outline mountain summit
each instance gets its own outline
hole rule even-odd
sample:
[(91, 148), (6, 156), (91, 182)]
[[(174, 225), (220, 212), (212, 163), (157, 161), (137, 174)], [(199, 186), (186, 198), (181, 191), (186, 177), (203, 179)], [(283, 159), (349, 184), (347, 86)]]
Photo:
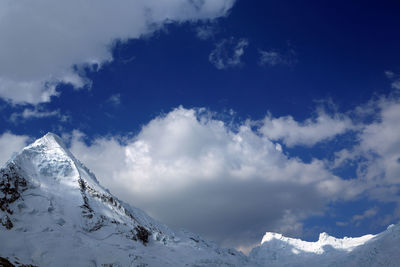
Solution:
[(58, 136), (48, 133), (12, 157), (0, 171), (0, 266), (22, 266), (28, 264), (34, 266), (399, 266), (400, 225), (395, 225), (377, 236), (369, 235), (359, 238), (351, 238), (337, 239), (323, 233), (317, 242), (307, 242), (296, 239), (288, 238), (276, 233), (266, 233), (259, 247), (254, 248), (248, 257), (233, 249), (222, 249), (194, 234), (184, 231), (173, 231), (163, 224), (153, 219), (140, 210), (124, 203), (100, 185), (93, 173), (74, 157)]
[(100, 185), (94, 174), (72, 155), (58, 136), (48, 133), (15, 155), (0, 171), (0, 257), (16, 265), (20, 263), (43, 266), (179, 266), (187, 264), (206, 265), (217, 263), (241, 265), (246, 263), (246, 257), (240, 253), (233, 250), (223, 250), (193, 234), (185, 232), (174, 232), (165, 225), (154, 220), (138, 209), (133, 208), (119, 200)]

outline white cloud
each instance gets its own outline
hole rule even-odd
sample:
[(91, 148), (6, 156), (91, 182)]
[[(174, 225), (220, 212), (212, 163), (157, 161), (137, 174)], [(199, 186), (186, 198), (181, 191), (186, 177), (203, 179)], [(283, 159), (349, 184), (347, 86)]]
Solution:
[[(143, 208), (155, 217), (172, 225), (183, 226), (229, 245), (239, 245), (245, 247), (254, 243), (263, 231), (282, 231), (292, 235), (300, 235), (302, 230), (302, 220), (312, 214), (321, 214), (326, 203), (339, 199), (350, 200), (364, 195), (378, 202), (390, 202), (399, 203), (400, 181), (400, 100), (394, 96), (377, 99), (346, 114), (330, 114), (321, 109), (317, 110), (315, 117), (299, 122), (290, 117), (274, 118), (270, 115), (258, 122), (249, 121), (233, 129), (206, 113), (179, 108), (162, 117), (157, 117), (146, 125), (136, 137), (124, 140), (123, 144), (116, 138), (98, 138), (89, 147), (75, 135), (71, 149), (99, 174), (102, 182), (113, 191), (135, 205)], [(288, 157), (277, 139), (287, 146), (300, 145), (312, 146), (322, 141), (331, 139), (350, 130), (357, 133), (354, 146), (337, 152), (334, 162), (327, 158), (306, 163), (297, 158)], [(347, 164), (353, 164), (357, 169), (356, 176), (349, 180), (341, 179), (332, 174), (332, 170)], [(372, 218), (378, 209), (372, 209), (349, 220), (337, 224), (360, 223), (363, 218)], [(361, 122), (356, 118), (372, 111), (375, 119)], [(380, 223), (393, 222), (397, 217), (391, 216)], [(367, 111), (360, 114), (359, 110)]]
[[(380, 98), (367, 104), (365, 109), (375, 111), (373, 121), (365, 124), (359, 133), (358, 137), (359, 143), (355, 147), (342, 150), (336, 153), (336, 158), (333, 166), (335, 168), (352, 164), (356, 166), (357, 170), (355, 178), (360, 181), (358, 186), (360, 190), (367, 192), (369, 197), (374, 200), (394, 202), (400, 203), (400, 182), (399, 180), (400, 174), (400, 100), (397, 96), (391, 96)], [(363, 109), (362, 105), (359, 109)]]
[(209, 56), (209, 60), (216, 68), (221, 70), (238, 66), (240, 66), (242, 63), (241, 59), (244, 53), (244, 49), (248, 46), (248, 41), (245, 39), (241, 39), (237, 40), (233, 38), (224, 39), (217, 43), (215, 49), (211, 52)]
[(34, 104), (50, 101), (51, 96), (55, 96), (59, 94), (55, 89), (56, 85), (61, 82), (72, 84), (76, 89), (91, 85), (79, 70), (83, 65), (92, 66), (100, 66), (105, 62), (112, 60), (111, 48), (114, 40), (125, 40), (150, 34), (161, 27), (164, 23), (200, 20), (208, 20), (226, 15), (235, 0), (173, 0), (169, 1), (147, 0), (118, 0), (114, 1), (102, 0), (92, 1), (66, 0), (37, 0), (33, 1), (25, 0), (18, 1), (10, 0), (2, 0), (0, 6), (0, 97), (15, 103), (29, 103)]
[(49, 102), (52, 96), (57, 96), (60, 94), (56, 90), (56, 81), (52, 80), (33, 80), (21, 81), (11, 80), (0, 76), (0, 97), (4, 99), (13, 103), (28, 103), (37, 104), (41, 102)]
[(82, 133), (74, 132), (71, 144), (71, 151), (93, 170), (104, 185), (130, 203), (145, 210), (155, 217), (171, 225), (187, 228), (228, 245), (248, 245), (258, 241), (263, 232), (269, 230), (282, 231), (293, 234), (301, 232), (302, 225), (299, 221), (307, 215), (321, 212), (326, 202), (347, 195), (347, 182), (341, 180), (327, 171), (322, 161), (314, 160), (308, 164), (302, 162), (298, 159), (286, 157), (269, 139), (253, 131), (249, 125), (243, 124), (235, 131), (206, 112), (190, 109), (178, 108), (163, 116), (156, 118), (143, 127), (140, 133), (135, 137), (122, 140), (118, 138), (97, 138), (90, 146), (81, 140)]
[(356, 128), (351, 120), (346, 115), (340, 114), (336, 114), (330, 115), (322, 109), (318, 109), (316, 118), (309, 118), (302, 122), (298, 122), (291, 116), (287, 116), (276, 118), (272, 117), (270, 114), (266, 116), (263, 122), (263, 126), (260, 128), (260, 132), (272, 140), (281, 140), (286, 146), (291, 147), (298, 145), (312, 146), (319, 142), (331, 139), (340, 134), (342, 134), (352, 129)]
[(14, 152), (17, 152), (23, 148), (26, 144), (29, 138), (27, 136), (21, 135), (15, 135), (8, 132), (6, 132), (1, 135), (0, 136), (0, 167), (4, 165), (11, 157)]

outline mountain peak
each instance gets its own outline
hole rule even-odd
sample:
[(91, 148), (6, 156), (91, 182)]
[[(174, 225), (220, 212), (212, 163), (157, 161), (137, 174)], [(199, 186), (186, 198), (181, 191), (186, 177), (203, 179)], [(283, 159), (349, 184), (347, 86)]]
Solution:
[[(59, 266), (67, 261), (69, 266), (89, 266), (93, 265), (116, 266), (172, 266), (197, 265), (204, 261), (208, 262), (212, 265), (234, 265), (243, 266), (247, 259), (241, 254), (232, 250), (219, 248), (195, 235), (184, 232), (174, 232), (165, 225), (156, 221), (140, 210), (124, 203), (99, 184), (93, 173), (74, 157), (59, 137), (52, 133), (48, 133), (41, 138), (24, 148), (9, 161), (4, 168), (0, 169), (0, 240), (8, 240), (0, 244), (0, 266), (2, 257), (7, 256), (6, 260), (12, 262), (25, 262), (40, 266)], [(156, 257), (154, 255), (167, 255), (167, 257)], [(185, 255), (191, 250), (190, 256)], [(30, 246), (34, 249), (24, 249)]]
[(60, 137), (57, 135), (51, 132), (49, 132), (41, 138), (37, 140), (39, 140), (44, 139), (54, 141), (52, 142), (56, 142), (61, 145), (64, 145)]
[(54, 149), (58, 148), (64, 150), (62, 151), (67, 151), (69, 152), (61, 138), (57, 135), (53, 133), (49, 132), (47, 134), (40, 138), (35, 141), (35, 142), (28, 146), (28, 148), (41, 147), (46, 147), (50, 149)]

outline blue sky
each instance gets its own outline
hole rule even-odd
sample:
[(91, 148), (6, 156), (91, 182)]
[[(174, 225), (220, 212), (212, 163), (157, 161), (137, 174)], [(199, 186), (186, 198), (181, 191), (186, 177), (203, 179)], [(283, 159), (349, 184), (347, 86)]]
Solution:
[(61, 135), (76, 155), (95, 172), (102, 183), (118, 196), (170, 225), (195, 231), (225, 246), (248, 247), (258, 243), (265, 231), (276, 231), (313, 241), (322, 230), (338, 237), (378, 232), (399, 220), (400, 137), (397, 124), (400, 120), (400, 62), (398, 30), (400, 26), (397, 11), (400, 5), (397, 1), (336, 1), (332, 3), (313, 1), (246, 1), (242, 0), (194, 1), (180, 0), (163, 2), (120, 0), (111, 4), (104, 1), (79, 6), (79, 1), (46, 1), (13, 3), (7, 0), (0, 3), (0, 32), (4, 37), (0, 43), (0, 143), (2, 163), (26, 143), (51, 131)]

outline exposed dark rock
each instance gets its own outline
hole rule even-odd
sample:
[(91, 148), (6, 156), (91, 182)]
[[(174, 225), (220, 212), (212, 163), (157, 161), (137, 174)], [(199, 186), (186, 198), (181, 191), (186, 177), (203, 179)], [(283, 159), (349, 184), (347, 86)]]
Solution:
[(86, 188), (87, 190), (86, 183), (83, 179), (79, 179), (78, 181), (80, 188), (81, 193), (84, 204), (80, 206), (82, 209), (83, 216), (89, 218), (90, 220), (93, 216), (93, 210), (90, 206), (89, 204), (89, 200), (86, 194)]
[(136, 235), (137, 239), (141, 241), (142, 241), (143, 244), (147, 244), (148, 243), (148, 239), (151, 234), (152, 233), (145, 228), (139, 225), (135, 227)]
[[(0, 257), (0, 267), (16, 267), (16, 265), (12, 264), (7, 258)], [(15, 264), (17, 264), (17, 266), (21, 267), (38, 267), (33, 265), (27, 264), (29, 265), (22, 264), (16, 261), (15, 260)]]
[(10, 214), (14, 214), (9, 205), (17, 200), (21, 197), (21, 193), (27, 189), (27, 181), (19, 173), (17, 168), (13, 163), (9, 163), (6, 168), (0, 170), (0, 210), (1, 210)]
[(105, 224), (106, 223), (104, 222), (108, 220), (105, 216), (100, 216), (100, 218), (96, 215), (93, 209), (91, 208), (87, 194), (88, 193), (88, 191), (91, 196), (90, 191), (96, 191), (90, 187), (87, 183), (87, 182), (80, 178), (78, 181), (79, 184), (82, 197), (84, 203), (81, 205), (83, 217), (87, 218), (88, 220), (87, 222), (88, 226), (86, 230), (89, 232), (93, 232), (98, 230), (102, 228)]
[(93, 227), (88, 230), (89, 232), (93, 232), (98, 230), (102, 228), (104, 226), (101, 222), (97, 222)]
[[(83, 216), (91, 220), (95, 217), (93, 209), (91, 208), (87, 194), (89, 194), (91, 197), (100, 199), (104, 202), (109, 204), (114, 207), (120, 210), (124, 213), (134, 221), (137, 222), (132, 214), (131, 214), (114, 198), (110, 195), (100, 193), (93, 188), (83, 179), (78, 180), (83, 201), (83, 205), (81, 205)], [(90, 232), (96, 231), (104, 226), (104, 222), (108, 218), (102, 218), (93, 224), (94, 225), (87, 230)], [(146, 240), (144, 232), (140, 229), (141, 234), (139, 235)], [(137, 241), (136, 234), (132, 233), (134, 237), (132, 238)], [(110, 223), (119, 224), (117, 221), (114, 220)]]
[[(14, 202), (21, 198), (21, 194), (27, 189), (27, 182), (25, 178), (20, 174), (21, 172), (15, 164), (9, 163), (6, 167), (0, 170), (0, 210), (11, 216), (14, 212), (10, 206)], [(13, 224), (9, 216), (5, 215), (0, 218), (0, 224), (9, 230), (13, 228)]]
[[(110, 195), (102, 193), (100, 193), (93, 188), (83, 179), (79, 179), (78, 181), (83, 200), (83, 205), (81, 205), (83, 216), (89, 220), (88, 224), (92, 226), (86, 230), (90, 232), (96, 231), (102, 228), (105, 224), (108, 219), (106, 217), (102, 216), (98, 219), (94, 211), (91, 207), (89, 201), (88, 195), (94, 198), (98, 198), (104, 202), (107, 203), (123, 212), (135, 222), (138, 224), (131, 232), (130, 238), (136, 241), (141, 241), (145, 246), (149, 241), (149, 237), (152, 233), (147, 229), (139, 224), (132, 214), (123, 207), (119, 201)], [(120, 223), (112, 219), (111, 223), (116, 224)]]
[(5, 218), (1, 219), (0, 218), (0, 223), (9, 230), (12, 229), (13, 225), (13, 224), (9, 217), (6, 214)]
[(6, 258), (0, 257), (0, 267), (15, 267), (15, 265), (14, 265)]
[(190, 237), (190, 239), (197, 243), (199, 243), (199, 240), (198, 240), (194, 238)]

